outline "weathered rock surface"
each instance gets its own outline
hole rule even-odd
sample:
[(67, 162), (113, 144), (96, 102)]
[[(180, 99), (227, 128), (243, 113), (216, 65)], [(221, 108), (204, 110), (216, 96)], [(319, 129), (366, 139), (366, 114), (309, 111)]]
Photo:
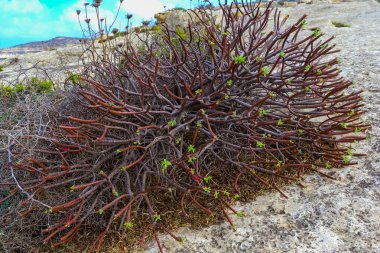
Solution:
[[(166, 252), (205, 252), (351, 252), (380, 252), (380, 114), (380, 4), (376, 1), (354, 1), (335, 4), (324, 3), (312, 4), (299, 4), (293, 8), (281, 8), (283, 14), (290, 14), (289, 24), (304, 13), (308, 14), (309, 28), (319, 27), (328, 35), (336, 35), (335, 43), (340, 50), (339, 56), (342, 60), (342, 75), (355, 81), (357, 85), (354, 89), (364, 89), (366, 107), (369, 111), (367, 117), (373, 124), (371, 141), (363, 141), (353, 148), (358, 152), (366, 153), (368, 157), (358, 159), (359, 165), (343, 169), (334, 169), (336, 181), (330, 180), (317, 175), (305, 176), (307, 188), (303, 189), (296, 186), (289, 186), (284, 189), (290, 199), (284, 199), (277, 193), (272, 192), (258, 198), (250, 203), (240, 204), (235, 207), (247, 215), (242, 218), (235, 218), (237, 229), (233, 230), (226, 222), (199, 230), (188, 228), (182, 228), (177, 231), (179, 235), (187, 237), (187, 241), (182, 245), (165, 235), (160, 238)], [(351, 26), (342, 28), (335, 27), (331, 22), (341, 22)], [(147, 252), (159, 252), (154, 242)]]
[(4, 69), (0, 74), (0, 82), (10, 82), (12, 83), (21, 82), (26, 78), (33, 76), (38, 76), (42, 78), (50, 78), (55, 81), (61, 81), (63, 78), (66, 72), (78, 70), (79, 66), (79, 58), (82, 52), (82, 48), (77, 39), (62, 37), (58, 37), (51, 40), (40, 42), (33, 42), (22, 45), (4, 49), (0, 49), (0, 65), (2, 65)]

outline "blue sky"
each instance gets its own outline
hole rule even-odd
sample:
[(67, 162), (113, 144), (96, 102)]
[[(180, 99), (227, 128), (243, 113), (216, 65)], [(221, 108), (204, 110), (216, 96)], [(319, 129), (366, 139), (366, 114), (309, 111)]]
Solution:
[[(81, 31), (77, 19), (76, 9), (83, 9), (86, 0), (0, 0), (0, 22), (1, 26), (0, 33), (0, 48), (12, 46), (27, 42), (45, 40), (58, 36), (62, 36), (81, 37)], [(118, 19), (114, 25), (118, 28), (123, 28), (126, 24), (125, 14), (130, 13), (134, 15), (132, 22), (134, 26), (139, 24), (144, 19), (151, 19), (155, 13), (171, 8), (178, 7), (189, 8), (191, 0), (124, 0), (122, 4), (122, 9)], [(119, 0), (102, 0), (101, 15), (109, 20), (114, 19), (119, 2)], [(84, 20), (83, 10), (79, 19)], [(193, 5), (199, 2), (197, 0), (192, 0)], [(90, 13), (90, 17), (94, 17), (94, 13)], [(87, 0), (91, 4), (93, 0)], [(217, 0), (211, 1), (217, 4)]]

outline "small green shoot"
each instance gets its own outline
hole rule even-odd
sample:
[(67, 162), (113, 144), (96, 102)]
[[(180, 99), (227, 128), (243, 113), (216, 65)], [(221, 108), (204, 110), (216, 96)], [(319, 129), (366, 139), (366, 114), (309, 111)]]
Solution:
[(265, 67), (261, 68), (261, 73), (262, 73), (264, 77), (268, 77), (267, 76), (269, 73), (269, 68), (268, 67)]
[(256, 143), (256, 147), (259, 148), (264, 148), (265, 146), (266, 145), (262, 142), (258, 141)]
[(234, 59), (234, 63), (237, 64), (242, 64), (246, 62), (246, 57), (242, 55), (237, 55), (239, 56), (236, 56), (232, 59)]
[(205, 177), (202, 179), (206, 182), (204, 183), (209, 183), (209, 181), (213, 178), (210, 176), (206, 176), (208, 177)]
[(267, 114), (267, 110), (266, 110), (263, 108), (259, 108), (259, 116), (262, 117), (266, 115)]
[(161, 163), (161, 168), (163, 172), (170, 166), (172, 166), (172, 163), (166, 159), (164, 159)]
[(134, 225), (132, 222), (125, 222), (124, 225), (124, 227), (130, 230), (131, 229), (135, 226)]
[(203, 190), (206, 192), (210, 194), (211, 192), (211, 188), (209, 187), (203, 187)]
[(195, 148), (194, 145), (190, 144), (188, 147), (188, 152), (190, 153), (194, 153), (195, 152)]
[(169, 126), (172, 127), (176, 126), (177, 124), (176, 120), (174, 118), (172, 121), (171, 119), (168, 123)]

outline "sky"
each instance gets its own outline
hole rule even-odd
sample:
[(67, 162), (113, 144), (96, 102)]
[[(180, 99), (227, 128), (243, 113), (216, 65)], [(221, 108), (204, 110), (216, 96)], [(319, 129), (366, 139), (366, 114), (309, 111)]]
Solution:
[[(84, 4), (86, 0), (0, 0), (0, 48), (22, 44), (27, 42), (47, 40), (58, 36), (79, 37), (82, 35), (78, 21), (76, 10), (82, 10), (79, 18), (83, 22), (84, 18)], [(127, 14), (133, 14), (132, 25), (135, 26), (140, 25), (142, 20), (152, 20), (155, 13), (176, 7), (188, 8), (192, 5), (197, 4), (199, 0), (123, 0), (120, 13), (115, 23), (116, 28), (123, 29), (127, 23), (125, 16)], [(108, 20), (114, 20), (120, 0), (103, 0), (101, 6), (101, 17), (105, 17)], [(89, 16), (91, 20), (95, 20), (95, 12), (90, 12)], [(217, 4), (218, 0), (212, 0), (213, 4)], [(93, 0), (87, 0), (91, 4)]]

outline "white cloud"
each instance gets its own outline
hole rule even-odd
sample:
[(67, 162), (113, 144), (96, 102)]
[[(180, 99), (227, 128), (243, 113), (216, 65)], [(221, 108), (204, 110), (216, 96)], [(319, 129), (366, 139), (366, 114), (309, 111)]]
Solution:
[(125, 0), (123, 4), (122, 5), (122, 10), (126, 12), (134, 15), (140, 18), (146, 19), (148, 20), (154, 17), (154, 14), (164, 11), (166, 6), (166, 9), (174, 8), (174, 5), (163, 0)]
[(0, 0), (0, 5), (2, 9), (6, 12), (16, 12), (25, 14), (26, 13), (38, 13), (42, 11), (43, 11), (44, 7), (39, 1), (40, 0), (9, 0), (11, 1), (5, 0)]
[[(65, 21), (73, 21), (77, 22), (77, 15), (76, 10), (80, 10), (81, 12), (79, 17), (82, 23), (86, 18), (84, 5), (82, 1), (77, 1), (79, 2), (73, 4), (64, 10), (61, 19), (65, 19)], [(100, 8), (100, 18), (106, 18), (109, 22), (114, 19), (114, 13), (109, 10)], [(96, 13), (94, 8), (90, 6), (88, 6), (87, 11), (88, 9), (87, 17), (94, 23), (97, 19)]]
[(37, 0), (0, 0), (0, 7), (2, 11), (0, 17), (0, 23), (5, 24), (0, 30), (0, 37), (7, 38), (25, 38), (32, 37), (36, 35), (43, 35), (46, 30), (47, 25), (43, 25), (44, 23), (41, 24), (41, 13), (48, 13), (49, 11), (47, 7), (43, 5)]
[[(78, 1), (78, 2), (73, 4), (64, 10), (59, 20), (63, 28), (68, 29), (74, 30), (79, 30), (80, 28), (78, 21), (78, 16), (75, 10), (80, 10), (81, 12), (79, 18), (82, 24), (83, 25), (86, 18), (85, 9), (82, 1)], [(87, 9), (88, 11), (87, 16), (91, 21), (90, 23), (95, 31), (97, 31), (97, 16), (94, 8), (89, 5)], [(99, 17), (106, 19), (108, 25), (114, 20), (115, 16), (110, 10), (100, 8)]]

